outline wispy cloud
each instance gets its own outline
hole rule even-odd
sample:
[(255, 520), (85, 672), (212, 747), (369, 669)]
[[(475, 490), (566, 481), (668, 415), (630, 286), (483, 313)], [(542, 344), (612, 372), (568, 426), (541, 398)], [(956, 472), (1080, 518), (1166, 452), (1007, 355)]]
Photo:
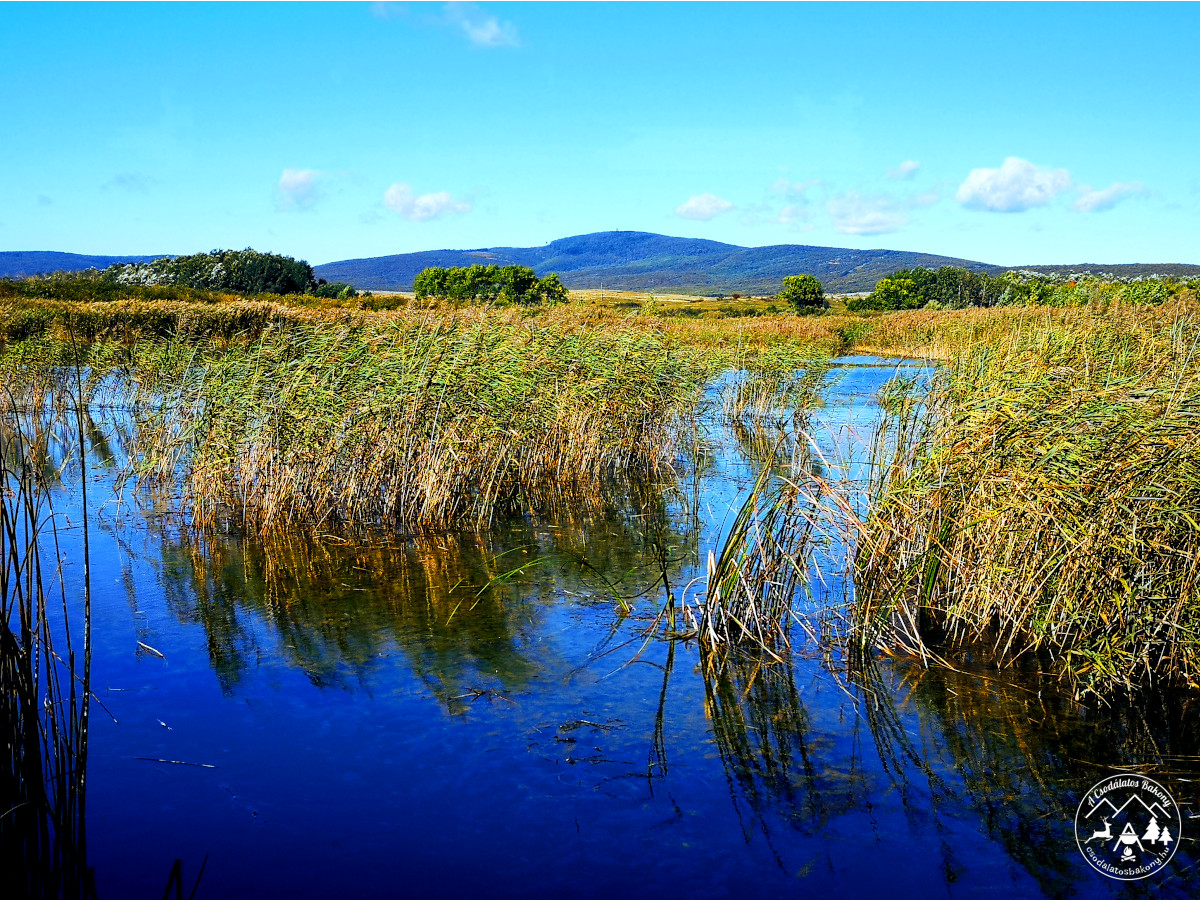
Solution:
[(423, 4), (413, 4), (398, 2), (385, 2), (379, 1), (370, 4), (371, 14), (380, 20), (406, 19), (412, 23), (424, 27), (449, 27), (458, 31), (473, 45), (483, 47), (515, 47), (521, 45), (516, 26), (488, 12), (473, 2), (452, 2), (444, 4), (440, 11), (427, 11), (431, 8)]
[(809, 231), (813, 229), (811, 200), (808, 195), (811, 189), (823, 183), (817, 178), (794, 182), (785, 177), (781, 177), (766, 188), (764, 202), (740, 207), (742, 224), (750, 226), (767, 225), (784, 225), (795, 231)]
[(397, 183), (390, 186), (384, 194), (383, 204), (403, 218), (416, 222), (422, 222), (450, 215), (465, 214), (473, 208), (469, 202), (454, 199), (448, 191), (416, 195), (412, 187), (406, 183)]
[(128, 192), (146, 194), (154, 186), (159, 183), (157, 179), (142, 173), (118, 173), (103, 186), (104, 189), (114, 188)]
[(722, 198), (710, 193), (706, 193), (693, 196), (675, 209), (676, 214), (682, 217), (694, 220), (709, 220), (733, 208), (733, 204)]
[(1071, 174), (1066, 170), (1038, 166), (1027, 160), (1009, 156), (998, 169), (981, 168), (972, 170), (958, 190), (956, 197), (959, 203), (969, 208), (1000, 212), (1018, 212), (1046, 204), (1056, 196), (1072, 186)]
[(911, 179), (920, 168), (921, 166), (920, 162), (913, 160), (905, 160), (896, 167), (887, 169), (886, 175), (889, 179), (898, 180), (904, 180)]
[(826, 207), (838, 231), (843, 234), (870, 235), (895, 231), (907, 224), (909, 220), (904, 208), (904, 202), (885, 194), (862, 195), (855, 191), (848, 191), (830, 199)]
[(802, 231), (812, 231), (814, 226), (810, 223), (813, 215), (809, 207), (799, 204), (790, 204), (781, 209), (776, 219), (776, 223), (791, 226), (792, 230)]
[(1110, 209), (1127, 197), (1145, 192), (1145, 187), (1140, 182), (1124, 183), (1116, 182), (1107, 188), (1096, 190), (1087, 185), (1079, 186), (1082, 192), (1075, 202), (1074, 207), (1075, 211), (1087, 213), (1103, 211)]
[(376, 18), (383, 19), (388, 19), (400, 16), (407, 15), (409, 11), (409, 4), (405, 3), (391, 2), (387, 2), (387, 0), (377, 0), (369, 5), (370, 11)]
[(768, 187), (768, 194), (778, 197), (793, 199), (802, 198), (809, 189), (821, 183), (819, 179), (810, 179), (799, 182), (791, 182), (785, 177), (781, 177)]
[(318, 181), (326, 174), (318, 170), (285, 168), (277, 184), (279, 199), (277, 206), (280, 210), (303, 209), (311, 207), (319, 197)]
[(516, 27), (511, 23), (502, 21), (475, 4), (466, 2), (451, 2), (444, 6), (444, 18), (447, 23), (458, 28), (473, 45), (484, 47), (513, 47), (520, 45)]

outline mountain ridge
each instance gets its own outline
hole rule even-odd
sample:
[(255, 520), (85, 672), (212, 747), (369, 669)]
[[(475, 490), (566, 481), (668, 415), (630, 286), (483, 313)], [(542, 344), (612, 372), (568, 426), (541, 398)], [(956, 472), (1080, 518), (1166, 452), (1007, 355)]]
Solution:
[[(330, 282), (345, 282), (361, 290), (411, 290), (414, 277), (424, 268), (485, 264), (529, 266), (540, 276), (556, 271), (566, 287), (717, 295), (721, 294), (772, 295), (780, 290), (784, 275), (813, 274), (830, 294), (870, 291), (879, 279), (900, 269), (952, 265), (991, 275), (1018, 269), (1048, 273), (1101, 272), (1132, 277), (1148, 275), (1200, 275), (1200, 264), (1097, 264), (1004, 266), (922, 252), (879, 249), (864, 250), (796, 244), (749, 247), (696, 238), (683, 238), (637, 231), (609, 231), (560, 238), (538, 248), (501, 247), (435, 250), (340, 260), (312, 266), (316, 275)], [(0, 251), (0, 277), (22, 277), (60, 270), (73, 271), (157, 258), (153, 255), (94, 256), (53, 251)]]
[(0, 278), (22, 278), (59, 271), (80, 271), (92, 268), (102, 269), (118, 263), (147, 262), (173, 254), (129, 255), (120, 256), (80, 254), (58, 251), (0, 251)]
[(614, 290), (663, 291), (709, 295), (725, 293), (774, 294), (781, 288), (783, 276), (806, 273), (818, 277), (829, 294), (870, 291), (879, 279), (898, 270), (920, 266), (934, 268), (948, 264), (991, 275), (1017, 269), (1066, 273), (1093, 271), (1133, 277), (1153, 274), (1200, 275), (1200, 265), (1172, 264), (1109, 264), (1029, 266), (1004, 266), (922, 252), (880, 249), (862, 250), (794, 244), (747, 247), (703, 239), (674, 237), (644, 232), (610, 231), (562, 238), (535, 248), (494, 247), (465, 250), (439, 250), (337, 261), (314, 266), (315, 274), (330, 281), (350, 283), (363, 290), (410, 290), (414, 276), (427, 266), (467, 266), (472, 264), (527, 265), (540, 276), (556, 271), (568, 289), (609, 287)]
[(540, 276), (555, 271), (567, 287), (642, 291), (655, 290), (712, 295), (721, 293), (774, 294), (780, 289), (783, 275), (806, 273), (816, 275), (831, 293), (870, 290), (878, 279), (903, 267), (953, 265), (995, 275), (1005, 268), (975, 261), (916, 252), (885, 250), (860, 250), (789, 244), (749, 247), (702, 239), (680, 238), (651, 233), (619, 231), (570, 236), (533, 248), (496, 247), (465, 250), (441, 250), (337, 261), (314, 266), (315, 273), (328, 280), (350, 283), (361, 289), (409, 290), (417, 273), (427, 266), (466, 266), (474, 263), (529, 266)]

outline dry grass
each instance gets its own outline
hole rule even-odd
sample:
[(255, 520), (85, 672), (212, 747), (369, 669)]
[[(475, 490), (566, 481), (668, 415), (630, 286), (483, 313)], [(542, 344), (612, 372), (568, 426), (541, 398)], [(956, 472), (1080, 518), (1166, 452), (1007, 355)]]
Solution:
[(1200, 393), (1200, 322), (1193, 306), (1179, 305), (1154, 309), (1111, 307), (962, 318), (942, 375), (928, 394), (913, 400), (902, 414), (906, 438), (882, 468), (856, 566), (859, 637), (866, 644), (932, 657), (950, 647), (984, 643), (1001, 658), (1035, 652), (1080, 689), (1099, 693), (1161, 683), (1200, 684)]

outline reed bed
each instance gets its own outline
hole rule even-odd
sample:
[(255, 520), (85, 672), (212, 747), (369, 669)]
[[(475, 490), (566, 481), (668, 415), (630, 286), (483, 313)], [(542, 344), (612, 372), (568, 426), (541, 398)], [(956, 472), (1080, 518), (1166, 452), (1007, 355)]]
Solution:
[(661, 470), (673, 462), (678, 417), (694, 403), (703, 375), (691, 359), (654, 334), (557, 327), (539, 320), (465, 314), (415, 316), (374, 326), (292, 326), (267, 330), (253, 345), (230, 347), (170, 343), (147, 346), (133, 365), (143, 392), (163, 399), (142, 424), (146, 468), (168, 478), (185, 469), (198, 522), (211, 521), (229, 507), (251, 526), (268, 528), (281, 523), (378, 523), (419, 530), (484, 526), (509, 511), (534, 511), (567, 497), (596, 493), (612, 478)]
[(137, 385), (134, 399), (141, 407), (141, 473), (170, 478), (185, 474), (200, 523), (233, 508), (253, 527), (300, 522), (382, 523), (417, 530), (484, 526), (499, 515), (589, 502), (617, 479), (658, 477), (675, 461), (680, 424), (694, 408), (704, 382), (729, 369), (747, 369), (736, 410), (803, 405), (812, 397), (817, 369), (842, 338), (810, 319), (674, 322), (575, 303), (539, 309), (464, 308), (356, 310), (295, 304), (286, 298), (247, 300), (225, 297), (82, 300), (0, 294), (0, 369), (41, 389), (56, 374), (77, 363), (95, 390), (114, 372)]
[(856, 549), (856, 620), (858, 645), (935, 659), (952, 648), (983, 646), (1000, 661), (1031, 653), (1085, 694), (1171, 684), (1200, 685), (1200, 582), (1200, 320), (1193, 305), (1150, 309), (1118, 306), (967, 319), (975, 333), (958, 344), (927, 392), (900, 406), (900, 436), (880, 455), (869, 515)]
[(0, 699), (5, 750), (0, 772), (0, 866), (9, 890), (26, 897), (95, 896), (92, 874), (86, 863), (84, 808), (90, 690), (90, 592), (87, 588), (86, 493), (84, 500), (84, 588), (82, 601), (82, 634), (72, 630), (72, 616), (62, 575), (57, 532), (46, 489), (50, 433), (42, 407), (32, 412), (16, 408), (6, 387), (0, 387), (0, 560)]

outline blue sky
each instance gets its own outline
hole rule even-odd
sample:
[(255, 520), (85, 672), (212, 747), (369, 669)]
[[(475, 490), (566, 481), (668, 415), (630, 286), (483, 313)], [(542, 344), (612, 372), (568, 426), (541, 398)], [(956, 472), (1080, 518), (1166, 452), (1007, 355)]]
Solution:
[(352, 4), (21, 4), (1, 3), (0, 249), (114, 254), (181, 253), (250, 246), (304, 258), (313, 263), (430, 249), (541, 245), (558, 237), (620, 228), (757, 245), (785, 243), (924, 251), (1003, 264), (1200, 261), (1200, 7), (1194, 4)]

